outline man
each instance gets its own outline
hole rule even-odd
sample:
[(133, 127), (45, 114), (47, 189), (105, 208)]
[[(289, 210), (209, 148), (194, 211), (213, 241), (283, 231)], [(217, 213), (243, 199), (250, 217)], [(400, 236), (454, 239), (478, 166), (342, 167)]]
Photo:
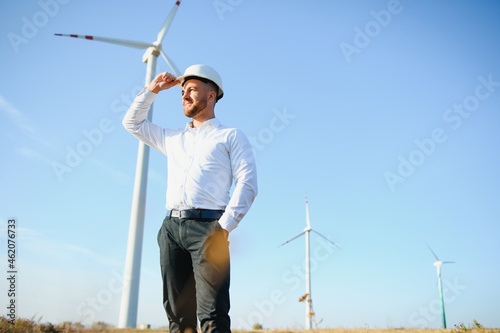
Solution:
[[(257, 193), (256, 165), (250, 143), (241, 131), (221, 125), (214, 112), (215, 103), (224, 95), (221, 77), (213, 68), (205, 65), (194, 65), (187, 68), (183, 76), (177, 77), (167, 72), (160, 74), (144, 89), (135, 98), (123, 120), (124, 127), (141, 141), (168, 156), (168, 181), (166, 199), (167, 215), (158, 233), (163, 289), (163, 300), (169, 323), (170, 332), (196, 332), (198, 318), (203, 332), (230, 333), (229, 260), (228, 235), (238, 224), (248, 211)], [(185, 116), (192, 119), (184, 129), (166, 129), (147, 121), (147, 114), (154, 99), (160, 91), (171, 88), (177, 85), (182, 86), (182, 102)], [(235, 185), (231, 195), (230, 190), (234, 178)]]

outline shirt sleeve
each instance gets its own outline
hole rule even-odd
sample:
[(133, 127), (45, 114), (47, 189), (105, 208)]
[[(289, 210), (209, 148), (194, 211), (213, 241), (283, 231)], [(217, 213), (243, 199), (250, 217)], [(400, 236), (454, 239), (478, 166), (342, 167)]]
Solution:
[(249, 210), (258, 192), (256, 164), (252, 148), (246, 136), (240, 131), (236, 130), (230, 138), (230, 155), (231, 165), (235, 186), (229, 202), (222, 217), (220, 218), (219, 222), (220, 226), (230, 232), (237, 227), (239, 223)]
[(154, 124), (147, 119), (148, 113), (154, 100), (157, 95), (146, 88), (144, 88), (134, 99), (123, 119), (122, 124), (126, 130), (136, 137), (142, 142), (166, 155), (167, 154), (165, 144), (165, 136), (164, 129)]

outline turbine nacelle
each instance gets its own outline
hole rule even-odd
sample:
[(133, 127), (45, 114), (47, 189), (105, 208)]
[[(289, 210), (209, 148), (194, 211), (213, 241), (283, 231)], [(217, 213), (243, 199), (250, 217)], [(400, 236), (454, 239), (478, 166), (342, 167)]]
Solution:
[(142, 60), (145, 64), (147, 62), (151, 55), (152, 56), (158, 57), (160, 54), (161, 49), (157, 49), (159, 48), (155, 46), (152, 46), (147, 49), (142, 58)]

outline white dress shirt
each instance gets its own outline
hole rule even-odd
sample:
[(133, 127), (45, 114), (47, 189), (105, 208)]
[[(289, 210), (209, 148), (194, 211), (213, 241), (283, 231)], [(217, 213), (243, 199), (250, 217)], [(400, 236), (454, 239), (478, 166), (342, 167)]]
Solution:
[[(157, 94), (152, 92), (145, 88), (137, 95), (123, 119), (123, 126), (132, 134), (146, 144), (167, 156), (168, 174), (167, 180), (166, 205), (168, 210), (176, 209), (180, 210), (193, 208), (202, 209), (226, 210), (219, 221), (221, 227), (231, 232), (238, 224), (250, 208), (258, 191), (255, 159), (248, 139), (240, 130), (221, 125), (219, 120), (215, 118), (205, 121), (200, 128), (194, 128), (188, 123), (184, 129), (165, 129), (147, 120), (147, 114)], [(233, 181), (235, 185), (231, 196), (230, 192)]]

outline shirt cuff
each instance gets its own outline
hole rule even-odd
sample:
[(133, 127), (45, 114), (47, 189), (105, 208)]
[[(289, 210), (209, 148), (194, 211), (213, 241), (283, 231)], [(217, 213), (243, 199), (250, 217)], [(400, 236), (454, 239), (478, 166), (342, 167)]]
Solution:
[(238, 222), (231, 218), (226, 214), (222, 214), (224, 215), (219, 219), (219, 223), (221, 227), (229, 232), (230, 232), (235, 229), (238, 225)]

